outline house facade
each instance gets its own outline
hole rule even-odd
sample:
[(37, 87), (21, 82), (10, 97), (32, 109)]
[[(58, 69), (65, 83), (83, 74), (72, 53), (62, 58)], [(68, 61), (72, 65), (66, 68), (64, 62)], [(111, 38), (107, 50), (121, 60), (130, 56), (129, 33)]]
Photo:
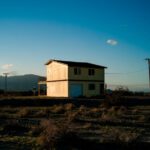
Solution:
[(75, 97), (84, 96), (88, 97), (95, 96), (103, 95), (104, 94), (105, 74), (105, 69), (106, 67), (89, 63), (83, 62), (76, 62), (57, 60), (50, 60), (44, 65), (46, 65), (47, 75), (47, 96), (56, 97)]

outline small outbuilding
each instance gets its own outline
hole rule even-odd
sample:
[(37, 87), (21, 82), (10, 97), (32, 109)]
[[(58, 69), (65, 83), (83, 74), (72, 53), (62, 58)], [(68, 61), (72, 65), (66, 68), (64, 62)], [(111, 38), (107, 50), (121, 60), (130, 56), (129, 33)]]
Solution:
[(104, 94), (105, 76), (105, 69), (106, 67), (99, 65), (94, 64), (85, 62), (74, 62), (70, 61), (54, 60), (50, 60), (44, 65), (46, 65), (47, 75), (47, 82), (46, 80), (47, 88), (47, 96), (54, 97), (78, 97), (83, 96), (88, 97), (95, 96), (99, 96)]

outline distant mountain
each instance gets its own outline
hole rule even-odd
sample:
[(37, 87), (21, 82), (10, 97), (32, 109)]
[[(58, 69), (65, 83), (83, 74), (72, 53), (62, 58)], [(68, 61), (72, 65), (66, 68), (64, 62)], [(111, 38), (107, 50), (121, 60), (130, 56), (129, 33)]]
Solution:
[[(7, 78), (7, 87), (8, 91), (28, 91), (33, 89), (34, 88), (38, 89), (38, 83), (39, 79), (42, 80), (46, 80), (46, 78), (41, 76), (30, 74), (26, 74), (28, 75), (15, 76), (11, 76)], [(5, 87), (5, 78), (4, 76), (0, 76), (0, 89), (4, 89)]]

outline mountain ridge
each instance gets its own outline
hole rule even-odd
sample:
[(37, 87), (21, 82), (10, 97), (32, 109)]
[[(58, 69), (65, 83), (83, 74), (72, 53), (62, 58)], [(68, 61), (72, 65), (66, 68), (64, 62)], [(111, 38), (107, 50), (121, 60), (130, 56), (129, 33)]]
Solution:
[[(22, 75), (8, 76), (7, 79), (7, 90), (10, 91), (29, 91), (34, 89), (32, 88), (38, 89), (38, 81), (42, 79), (42, 80), (46, 80), (46, 77), (32, 74), (24, 74), (26, 75)], [(5, 76), (0, 76), (0, 89), (3, 90), (5, 89)]]

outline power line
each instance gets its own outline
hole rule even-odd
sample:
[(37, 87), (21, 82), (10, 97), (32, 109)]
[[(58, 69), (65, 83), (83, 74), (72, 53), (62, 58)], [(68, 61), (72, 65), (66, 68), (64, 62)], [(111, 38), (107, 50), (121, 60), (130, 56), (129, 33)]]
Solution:
[(122, 72), (109, 72), (105, 74), (109, 75), (122, 75), (133, 74), (139, 72), (141, 72), (147, 69), (145, 68), (146, 69), (135, 70), (137, 71), (126, 72), (122, 73), (124, 72), (120, 73)]

